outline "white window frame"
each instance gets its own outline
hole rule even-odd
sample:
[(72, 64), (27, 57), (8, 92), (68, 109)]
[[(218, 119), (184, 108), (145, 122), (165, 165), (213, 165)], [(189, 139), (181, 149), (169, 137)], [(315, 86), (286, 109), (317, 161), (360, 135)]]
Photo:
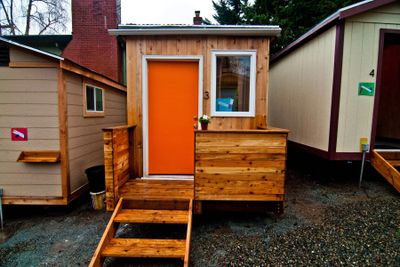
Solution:
[[(213, 50), (211, 53), (211, 116), (216, 117), (255, 117), (255, 109), (256, 87), (256, 58), (257, 50)], [(216, 68), (217, 56), (250, 56), (250, 67), (249, 106), (249, 111), (244, 112), (242, 111), (234, 111), (230, 112), (222, 111), (216, 111), (216, 94), (217, 72)]]
[[(84, 116), (87, 117), (100, 116), (104, 116), (105, 110), (105, 104), (104, 97), (105, 92), (104, 88), (91, 84), (87, 83), (84, 83), (83, 89), (84, 91)], [(88, 110), (87, 103), (87, 86), (95, 88), (94, 89), (94, 108), (95, 110)], [(98, 89), (100, 89), (102, 92), (102, 106), (103, 110), (101, 111), (96, 110), (96, 91)]]

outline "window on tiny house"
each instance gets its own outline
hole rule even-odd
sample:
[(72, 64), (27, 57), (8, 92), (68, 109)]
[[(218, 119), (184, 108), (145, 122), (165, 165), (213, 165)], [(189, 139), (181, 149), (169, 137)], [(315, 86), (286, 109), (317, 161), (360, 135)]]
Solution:
[(104, 116), (104, 91), (103, 89), (89, 84), (85, 84), (84, 88), (85, 98), (85, 115), (88, 116)]
[(246, 117), (251, 117), (255, 115), (255, 92), (256, 70), (256, 51), (212, 51), (212, 68), (211, 109), (211, 116)]

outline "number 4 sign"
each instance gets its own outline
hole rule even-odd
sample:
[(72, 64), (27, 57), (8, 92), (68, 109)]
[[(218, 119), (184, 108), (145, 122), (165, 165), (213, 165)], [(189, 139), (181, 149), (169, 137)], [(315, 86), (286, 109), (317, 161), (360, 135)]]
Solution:
[(27, 141), (28, 139), (28, 129), (26, 128), (11, 128), (11, 140), (14, 141)]

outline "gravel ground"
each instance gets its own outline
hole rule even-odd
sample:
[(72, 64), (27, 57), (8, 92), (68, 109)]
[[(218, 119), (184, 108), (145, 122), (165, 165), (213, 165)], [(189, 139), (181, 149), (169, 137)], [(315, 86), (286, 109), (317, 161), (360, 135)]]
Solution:
[[(285, 211), (283, 215), (277, 217), (271, 213), (211, 213), (195, 217), (192, 236), (191, 265), (196, 266), (378, 266), (400, 266), (400, 195), (378, 174), (368, 165), (362, 189), (358, 188), (358, 165), (347, 163), (328, 163), (312, 158), (304, 158), (300, 160), (295, 158), (290, 160), (287, 176)], [(87, 266), (109, 218), (110, 213), (91, 211), (89, 200), (87, 196), (66, 208), (54, 207), (5, 207), (6, 229), (0, 236), (0, 266)], [(180, 227), (159, 227), (155, 230), (145, 226), (130, 226), (122, 225), (119, 230), (119, 235), (126, 236), (166, 233), (170, 236), (181, 233)], [(111, 259), (106, 262), (106, 266), (181, 266), (181, 261), (152, 261), (148, 263), (141, 261), (123, 261)]]

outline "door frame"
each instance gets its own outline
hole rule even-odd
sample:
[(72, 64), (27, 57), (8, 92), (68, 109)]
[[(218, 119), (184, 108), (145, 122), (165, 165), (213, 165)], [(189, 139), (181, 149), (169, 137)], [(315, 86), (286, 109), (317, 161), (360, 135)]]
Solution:
[(201, 55), (142, 55), (142, 105), (143, 137), (143, 179), (158, 179), (187, 180), (191, 180), (195, 177), (192, 175), (149, 175), (148, 140), (148, 73), (148, 61), (157, 61), (192, 62), (198, 62), (198, 117), (202, 116), (203, 108), (203, 56)]
[(382, 77), (383, 59), (383, 55), (385, 43), (385, 34), (400, 34), (400, 29), (395, 29), (381, 28), (379, 32), (379, 43), (378, 58), (376, 72), (376, 86), (374, 104), (373, 108), (372, 125), (370, 140), (370, 152), (375, 148), (376, 136), (378, 120), (378, 116), (380, 97), (382, 88)]

